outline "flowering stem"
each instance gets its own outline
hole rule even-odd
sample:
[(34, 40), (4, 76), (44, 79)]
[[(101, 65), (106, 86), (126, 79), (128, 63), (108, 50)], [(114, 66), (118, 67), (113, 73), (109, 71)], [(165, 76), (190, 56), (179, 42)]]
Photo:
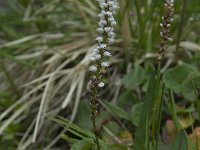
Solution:
[(174, 4), (174, 0), (165, 0), (165, 14), (162, 18), (162, 23), (160, 24), (161, 28), (160, 37), (161, 35), (161, 39), (159, 53), (158, 59), (159, 63), (160, 66), (162, 60), (165, 55), (167, 48), (166, 44), (167, 44), (168, 41), (172, 41), (172, 37), (171, 39), (170, 36), (171, 22), (173, 21), (172, 16), (174, 12), (174, 7), (173, 9)]
[(89, 67), (89, 71), (91, 72), (90, 82), (91, 80), (90, 87), (90, 91), (91, 95), (90, 100), (91, 118), (93, 126), (93, 128), (95, 136), (95, 140), (97, 147), (98, 150), (100, 150), (100, 146), (98, 138), (98, 135), (96, 127), (96, 117), (98, 112), (97, 111), (99, 96), (99, 90), (104, 87), (105, 83), (103, 82), (102, 81), (102, 75), (104, 71), (105, 73), (105, 68), (109, 67), (109, 63), (105, 61), (107, 57), (111, 57), (111, 53), (108, 50), (108, 46), (112, 44), (114, 41), (115, 34), (114, 31), (114, 27), (116, 24), (116, 22), (113, 16), (114, 13), (115, 15), (115, 11), (118, 7), (117, 4), (117, 0), (97, 0), (100, 8), (101, 10), (99, 14), (98, 15), (99, 19), (97, 31), (99, 35), (96, 39), (97, 43), (98, 41), (98, 45), (93, 51), (93, 53), (90, 59), (93, 64), (93, 65)]

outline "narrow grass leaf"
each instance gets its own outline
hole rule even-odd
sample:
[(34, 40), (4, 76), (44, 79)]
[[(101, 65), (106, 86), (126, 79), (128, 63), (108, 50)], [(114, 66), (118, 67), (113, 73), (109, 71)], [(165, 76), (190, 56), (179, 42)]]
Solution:
[(111, 113), (120, 118), (127, 120), (131, 120), (130, 116), (129, 115), (129, 114), (119, 107), (110, 103), (105, 101), (104, 103), (110, 111)]
[(149, 141), (146, 139), (149, 137), (148, 132), (148, 127), (150, 124), (150, 117), (152, 116), (149, 116), (151, 113), (155, 97), (156, 94), (157, 96), (157, 93), (155, 93), (155, 89), (157, 89), (157, 88), (160, 83), (157, 79), (156, 77), (156, 73), (155, 72), (152, 76), (151, 80), (149, 84), (147, 92), (144, 100), (144, 104), (143, 111), (140, 117), (140, 119), (137, 130), (135, 135), (136, 139), (134, 145), (134, 150), (141, 150), (146, 149), (143, 147), (147, 144), (148, 145), (150, 145)]
[(187, 136), (184, 130), (181, 130), (177, 135), (173, 143), (172, 144), (171, 149), (169, 150), (188, 150), (188, 145)]

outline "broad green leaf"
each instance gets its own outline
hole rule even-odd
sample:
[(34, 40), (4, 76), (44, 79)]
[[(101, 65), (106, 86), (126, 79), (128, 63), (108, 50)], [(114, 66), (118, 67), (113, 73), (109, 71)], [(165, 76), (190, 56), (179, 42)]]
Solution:
[(91, 121), (90, 117), (90, 113), (89, 102), (88, 103), (85, 101), (81, 101), (79, 107), (78, 106), (78, 111), (75, 119), (75, 123), (81, 128), (86, 129), (92, 129), (92, 123), (90, 123)]
[(170, 69), (164, 74), (163, 79), (165, 84), (168, 88), (173, 90), (177, 93), (178, 93), (182, 95), (186, 98), (190, 100), (193, 100), (195, 97), (194, 91), (192, 87), (192, 86), (191, 82), (194, 78), (199, 85), (200, 85), (200, 74), (197, 69), (193, 66), (188, 64), (182, 64), (180, 65), (179, 65), (174, 68)]
[(131, 112), (131, 119), (133, 124), (137, 126), (139, 122), (140, 117), (143, 110), (143, 103), (139, 103), (137, 104), (136, 104), (132, 107)]
[(180, 91), (180, 89), (184, 81), (188, 78), (191, 73), (198, 72), (197, 69), (190, 65), (186, 64), (181, 64), (183, 65), (179, 65), (174, 68), (170, 69), (164, 74), (163, 79), (165, 83), (166, 86), (171, 89), (178, 91)]
[(171, 146), (171, 149), (169, 150), (188, 150), (188, 145), (187, 136), (184, 130), (181, 130), (177, 135), (174, 141)]
[(194, 100), (195, 98), (195, 92), (193, 87), (192, 80), (195, 84), (196, 88), (199, 88), (200, 86), (200, 74), (199, 72), (197, 73), (191, 73), (188, 78), (184, 81), (180, 89), (180, 93), (186, 98), (190, 100)]
[(131, 108), (132, 104), (133, 106), (136, 101), (138, 99), (135, 97), (134, 96), (133, 92), (130, 90), (131, 91), (127, 90), (122, 93), (121, 94), (118, 99), (117, 101), (117, 105), (124, 109)]
[(144, 80), (144, 69), (138, 65), (135, 65), (134, 69), (132, 70), (127, 74), (123, 77), (123, 82), (126, 88), (129, 89), (133, 89), (141, 84)]

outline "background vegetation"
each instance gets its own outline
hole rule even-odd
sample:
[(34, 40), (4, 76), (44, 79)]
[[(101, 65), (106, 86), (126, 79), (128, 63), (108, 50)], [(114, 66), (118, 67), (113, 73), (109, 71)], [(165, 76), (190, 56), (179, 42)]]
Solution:
[[(96, 33), (98, 8), (95, 0), (5, 0), (0, 2), (0, 128), (0, 149), (7, 150), (40, 150), (59, 149), (88, 150), (94, 145), (91, 139), (94, 135), (90, 132), (92, 128), (90, 119), (89, 98), (87, 85), (88, 77), (89, 54), (96, 45), (95, 41)], [(118, 22), (116, 42), (112, 48), (113, 57), (111, 61), (112, 65), (106, 75), (105, 81), (107, 85), (101, 94), (101, 102), (100, 112), (98, 116), (97, 125), (103, 149), (127, 149), (132, 147), (136, 140), (135, 133), (141, 133), (137, 127), (143, 115), (144, 122), (148, 120), (146, 115), (148, 109), (143, 108), (149, 92), (155, 85), (150, 82), (150, 87), (147, 93), (149, 82), (157, 64), (156, 60), (160, 39), (160, 24), (163, 13), (164, 2), (160, 0), (119, 0), (120, 8), (117, 18)], [(200, 77), (200, 0), (189, 1), (185, 0), (175, 0), (175, 8), (174, 21), (172, 25), (172, 36), (173, 40), (168, 47), (167, 53), (161, 68), (163, 75), (163, 81), (159, 89), (164, 85), (162, 108), (158, 107), (161, 112), (160, 129), (156, 128), (155, 134), (158, 142), (158, 149), (163, 150), (174, 149), (189, 150), (198, 150), (198, 142), (200, 142), (199, 118), (200, 110), (199, 98)], [(188, 148), (187, 144), (182, 147), (176, 145), (176, 143), (190, 143), (193, 147)], [(140, 126), (142, 131), (146, 131), (144, 126)]]

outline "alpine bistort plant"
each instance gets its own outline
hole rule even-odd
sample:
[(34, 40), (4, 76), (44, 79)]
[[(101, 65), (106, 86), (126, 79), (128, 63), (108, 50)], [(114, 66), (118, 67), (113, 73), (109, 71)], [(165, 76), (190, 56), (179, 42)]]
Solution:
[(96, 138), (97, 149), (99, 150), (100, 149), (97, 132), (96, 128), (95, 121), (97, 115), (97, 111), (99, 95), (99, 90), (103, 88), (105, 84), (102, 80), (102, 75), (105, 69), (106, 68), (110, 65), (108, 61), (107, 61), (110, 56), (111, 58), (111, 54), (108, 49), (109, 45), (113, 44), (115, 36), (114, 29), (117, 23), (115, 20), (113, 15), (115, 14), (118, 7), (117, 2), (117, 0), (97, 0), (100, 8), (100, 12), (98, 15), (99, 19), (97, 31), (99, 36), (95, 39), (98, 43), (97, 47), (93, 50), (93, 54), (90, 58), (92, 64), (89, 68), (90, 73), (91, 71), (91, 77), (90, 90), (91, 94), (90, 101), (91, 114), (91, 118), (93, 125), (94, 131)]
[(172, 37), (171, 39), (170, 34), (171, 23), (173, 20), (172, 16), (174, 12), (174, 0), (166, 0), (165, 3), (165, 11), (164, 11), (165, 13), (163, 17), (162, 18), (162, 23), (160, 23), (161, 29), (160, 36), (161, 34), (161, 40), (159, 54), (158, 58), (159, 64), (165, 55), (166, 51), (166, 45), (168, 41), (172, 41)]

